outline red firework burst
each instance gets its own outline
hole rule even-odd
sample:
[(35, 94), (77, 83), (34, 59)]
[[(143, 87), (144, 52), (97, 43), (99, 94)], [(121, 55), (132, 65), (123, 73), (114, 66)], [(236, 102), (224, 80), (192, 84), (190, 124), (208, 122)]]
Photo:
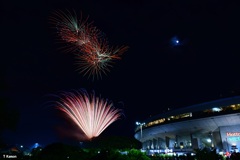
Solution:
[(67, 44), (67, 51), (73, 52), (78, 60), (77, 65), (78, 63), (78, 70), (84, 75), (88, 75), (88, 77), (93, 76), (93, 80), (96, 76), (98, 78), (102, 77), (103, 72), (105, 74), (110, 71), (109, 69), (112, 65), (113, 61), (121, 59), (121, 55), (129, 48), (127, 46), (117, 47), (110, 47), (107, 41), (101, 35), (101, 31), (99, 30), (90, 23), (87, 22), (88, 18), (86, 20), (82, 20), (82, 16), (78, 21), (76, 14), (71, 14), (70, 12), (66, 13), (60, 11), (55, 13), (51, 20), (56, 26), (60, 40)]
[(85, 54), (81, 54), (77, 55), (79, 72), (85, 74), (83, 75), (88, 75), (88, 77), (92, 76), (93, 80), (96, 76), (97, 79), (102, 77), (102, 74), (107, 74), (107, 72), (110, 72), (110, 68), (111, 68), (115, 60), (117, 60), (121, 59), (121, 54), (127, 50), (129, 48), (125, 46), (113, 48), (108, 48), (110, 47), (106, 44), (102, 43), (103, 44), (91, 45), (85, 45), (83, 49), (83, 53)]
[(78, 51), (84, 45), (91, 42), (93, 38), (94, 39), (95, 39), (99, 36), (100, 32), (97, 28), (92, 25), (92, 23), (88, 23), (88, 16), (84, 21), (82, 15), (80, 19), (77, 18), (76, 13), (72, 14), (68, 11), (65, 13), (61, 11), (56, 11), (50, 19), (50, 22), (54, 25), (57, 30), (57, 34), (59, 38), (60, 41), (65, 43), (67, 44), (65, 47), (65, 51), (69, 52)]

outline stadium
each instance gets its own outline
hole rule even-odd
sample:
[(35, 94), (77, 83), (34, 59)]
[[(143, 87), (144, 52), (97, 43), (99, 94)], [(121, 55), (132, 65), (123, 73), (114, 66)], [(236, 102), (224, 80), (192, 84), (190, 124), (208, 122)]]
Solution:
[(141, 123), (138, 122), (134, 137), (139, 140), (142, 144), (142, 149), (146, 151), (150, 154), (159, 153), (192, 153), (196, 149), (200, 149), (204, 148), (215, 149), (219, 153), (234, 152), (232, 151), (238, 152), (238, 148), (240, 147), (240, 96), (233, 96), (235, 97), (226, 98), (203, 103), (172, 110), (159, 114), (148, 119)]

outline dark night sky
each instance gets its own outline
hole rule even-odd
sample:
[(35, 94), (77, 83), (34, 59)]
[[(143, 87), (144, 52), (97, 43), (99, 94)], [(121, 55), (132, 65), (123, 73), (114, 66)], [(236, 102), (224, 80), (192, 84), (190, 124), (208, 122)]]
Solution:
[[(239, 94), (240, 88), (239, 46), (240, 28), (239, 22), (240, 14), (240, 6), (231, 1), (217, 0), (200, 1), (170, 0), (162, 2), (150, 0), (143, 1), (121, 0), (104, 1), (82, 0), (16, 1), (0, 1), (1, 35), (1, 86), (1, 95), (6, 102), (5, 107), (16, 109), (20, 111), (20, 119), (16, 131), (4, 131), (2, 135), (6, 142), (30, 145), (36, 142), (44, 145), (61, 140), (56, 128), (65, 122), (55, 112), (54, 107), (47, 104), (51, 99), (51, 94), (56, 94), (60, 91), (66, 91), (84, 88), (90, 91), (94, 90), (96, 94), (113, 101), (116, 106), (124, 110), (125, 117), (115, 122), (104, 131), (102, 135), (115, 135), (134, 136), (135, 121), (143, 121), (152, 115), (156, 115), (169, 107), (174, 108), (182, 107), (220, 98)], [(90, 21), (94, 21), (94, 25), (105, 33), (111, 45), (116, 46), (127, 45), (130, 49), (122, 56), (122, 60), (116, 62), (110, 72), (100, 80), (92, 81), (83, 76), (76, 71), (75, 59), (72, 54), (67, 54), (59, 50), (60, 45), (56, 43), (56, 30), (52, 29), (49, 21), (52, 11), (59, 10), (75, 10), (78, 15), (82, 12), (84, 16), (89, 16)], [(171, 43), (175, 36), (179, 39), (180, 45), (176, 46)]]

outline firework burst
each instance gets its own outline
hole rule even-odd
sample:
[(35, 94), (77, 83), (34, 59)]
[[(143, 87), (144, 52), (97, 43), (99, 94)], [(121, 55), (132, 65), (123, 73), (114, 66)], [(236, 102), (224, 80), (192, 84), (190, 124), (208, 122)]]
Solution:
[(56, 11), (50, 19), (50, 22), (54, 25), (57, 30), (57, 34), (59, 38), (59, 40), (65, 43), (66, 43), (68, 48), (65, 50), (68, 52), (79, 51), (83, 45), (84, 45), (91, 42), (93, 40), (91, 39), (95, 39), (100, 35), (100, 31), (90, 23), (88, 23), (88, 17), (84, 20), (82, 16), (80, 17), (82, 18), (78, 19), (76, 14), (75, 11), (72, 15), (68, 10), (67, 13), (66, 13), (62, 11)]
[(94, 81), (95, 76), (98, 79), (102, 77), (102, 73), (106, 75), (109, 71), (110, 73), (110, 68), (112, 67), (115, 60), (117, 60), (121, 59), (121, 54), (126, 51), (129, 48), (125, 46), (113, 48), (113, 46), (111, 49), (106, 41), (102, 42), (97, 42), (84, 45), (82, 52), (84, 54), (79, 54), (75, 56), (78, 60), (78, 68), (79, 72), (84, 74), (85, 75), (83, 76), (88, 75), (89, 78), (91, 75)]
[(80, 73), (83, 73), (83, 75), (88, 75), (88, 77), (93, 76), (93, 80), (96, 76), (97, 78), (101, 78), (103, 73), (105, 74), (111, 70), (109, 69), (112, 65), (113, 61), (121, 59), (121, 55), (129, 48), (127, 46), (117, 47), (110, 47), (102, 32), (92, 25), (92, 23), (88, 23), (88, 18), (85, 20), (81, 17), (79, 21), (76, 15), (69, 12), (65, 13), (61, 11), (55, 13), (53, 17), (51, 17), (51, 22), (56, 25), (58, 36), (61, 41), (67, 44), (66, 52), (70, 52), (75, 54), (78, 60), (77, 65), (78, 63), (78, 69)]
[(57, 104), (57, 108), (61, 111), (65, 113), (67, 117), (79, 127), (85, 135), (86, 139), (90, 140), (95, 137), (97, 137), (111, 124), (115, 121), (119, 119), (121, 115), (121, 110), (113, 108), (113, 103), (95, 96), (95, 94), (94, 93), (90, 95), (85, 91), (82, 91), (78, 92), (64, 93)]

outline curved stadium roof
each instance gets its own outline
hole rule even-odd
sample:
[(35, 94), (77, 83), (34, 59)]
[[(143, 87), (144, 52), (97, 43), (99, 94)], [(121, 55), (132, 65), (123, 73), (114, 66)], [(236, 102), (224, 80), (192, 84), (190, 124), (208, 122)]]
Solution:
[[(135, 138), (143, 142), (144, 141), (158, 137), (159, 138), (164, 138), (167, 136), (173, 138), (177, 135), (199, 134), (199, 135), (208, 133), (216, 130), (222, 126), (227, 126), (238, 125), (240, 122), (240, 114), (238, 109), (237, 111), (229, 112), (217, 113), (201, 116), (189, 117), (166, 122), (157, 124), (158, 125), (144, 126), (142, 133), (142, 139), (141, 136), (140, 130), (137, 130), (135, 134)], [(220, 107), (229, 106), (233, 104), (240, 104), (240, 96), (233, 96), (235, 97), (226, 98), (212, 101), (194, 105), (178, 109), (173, 110), (163, 113), (157, 115), (150, 118), (145, 121), (146, 124), (159, 119), (166, 118), (166, 119), (171, 116), (174, 116), (186, 113), (191, 113), (203, 111), (209, 109), (216, 107)]]
[(233, 104), (240, 104), (240, 96), (235, 96), (233, 97), (220, 99), (208, 102), (197, 104), (181, 108), (168, 111), (168, 112), (163, 113), (153, 116), (152, 117), (145, 120), (146, 123), (160, 118), (167, 118), (167, 117), (181, 114), (189, 112), (195, 112), (204, 110), (209, 109), (216, 107), (227, 106)]

